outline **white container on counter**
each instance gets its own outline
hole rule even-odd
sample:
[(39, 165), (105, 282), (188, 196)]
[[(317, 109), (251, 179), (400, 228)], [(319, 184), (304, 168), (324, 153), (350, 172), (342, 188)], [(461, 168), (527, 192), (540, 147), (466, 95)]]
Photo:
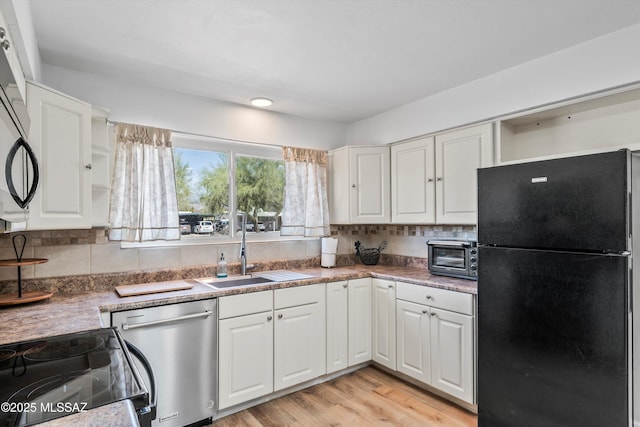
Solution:
[(338, 240), (335, 238), (321, 238), (321, 267), (334, 267), (336, 264), (336, 260), (337, 246)]

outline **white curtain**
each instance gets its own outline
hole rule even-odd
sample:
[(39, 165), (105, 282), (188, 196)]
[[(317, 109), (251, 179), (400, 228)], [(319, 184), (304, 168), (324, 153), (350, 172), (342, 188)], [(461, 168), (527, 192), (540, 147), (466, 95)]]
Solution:
[(175, 240), (180, 239), (178, 211), (171, 137), (171, 132), (167, 130), (128, 124), (117, 124), (116, 129), (117, 136), (114, 169), (111, 192), (109, 240), (134, 242), (134, 241)]
[(288, 236), (294, 236), (317, 237), (329, 235), (329, 213), (327, 195), (327, 152), (323, 151), (289, 147), (283, 147), (285, 179), (285, 187), (282, 217), (281, 235)]

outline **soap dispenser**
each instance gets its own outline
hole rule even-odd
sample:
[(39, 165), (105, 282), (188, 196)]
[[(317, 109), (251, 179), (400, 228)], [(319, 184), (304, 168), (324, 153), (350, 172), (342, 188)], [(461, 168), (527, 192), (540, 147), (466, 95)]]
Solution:
[(224, 258), (224, 253), (221, 253), (220, 259), (217, 265), (217, 276), (218, 278), (222, 278), (227, 277), (227, 264)]

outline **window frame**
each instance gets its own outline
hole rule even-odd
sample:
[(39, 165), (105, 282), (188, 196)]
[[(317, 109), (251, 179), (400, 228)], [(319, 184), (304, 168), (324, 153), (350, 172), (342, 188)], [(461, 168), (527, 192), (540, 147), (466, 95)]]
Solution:
[[(136, 242), (121, 242), (121, 248), (158, 247), (200, 245), (220, 245), (238, 242), (241, 240), (241, 232), (236, 231), (237, 225), (236, 174), (236, 158), (239, 156), (283, 161), (282, 150), (280, 146), (230, 140), (219, 138), (196, 135), (173, 133), (172, 138), (173, 147), (224, 153), (228, 154), (229, 204), (231, 213), (229, 220), (230, 231), (228, 236), (200, 236), (196, 239), (185, 239), (166, 241)], [(277, 242), (295, 240), (316, 240), (316, 238), (307, 238), (299, 236), (284, 236), (267, 233), (248, 233), (245, 238), (249, 242)]]

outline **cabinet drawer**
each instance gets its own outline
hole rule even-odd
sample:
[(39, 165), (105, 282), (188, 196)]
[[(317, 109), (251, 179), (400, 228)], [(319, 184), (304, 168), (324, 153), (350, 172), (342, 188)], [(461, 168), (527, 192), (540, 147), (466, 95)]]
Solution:
[(273, 291), (267, 291), (219, 297), (219, 319), (223, 319), (233, 317), (269, 311), (273, 310)]
[(399, 299), (443, 309), (469, 315), (473, 315), (473, 295), (459, 292), (401, 282), (397, 282), (396, 293), (396, 298)]
[(325, 291), (324, 284), (315, 284), (313, 285), (307, 285), (275, 290), (274, 301), (274, 308), (277, 309), (320, 302)]

